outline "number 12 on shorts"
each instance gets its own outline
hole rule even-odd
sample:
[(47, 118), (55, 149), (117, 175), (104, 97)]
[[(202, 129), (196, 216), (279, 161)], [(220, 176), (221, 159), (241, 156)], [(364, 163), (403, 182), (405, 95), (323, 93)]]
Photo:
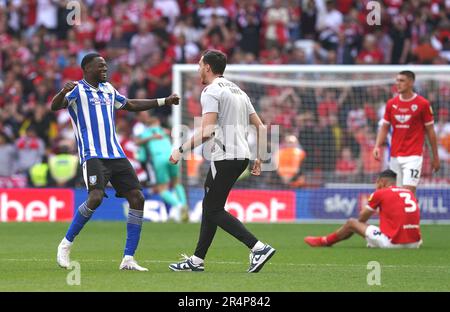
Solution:
[(415, 169), (410, 169), (411, 173), (411, 178), (413, 178), (418, 179), (419, 177), (419, 170)]

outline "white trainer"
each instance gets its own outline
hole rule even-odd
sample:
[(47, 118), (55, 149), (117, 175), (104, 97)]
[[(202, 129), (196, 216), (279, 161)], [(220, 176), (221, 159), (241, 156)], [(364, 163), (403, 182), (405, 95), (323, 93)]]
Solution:
[(133, 256), (131, 256), (125, 255), (120, 265), (119, 269), (122, 270), (127, 270), (144, 271), (148, 271), (148, 269), (143, 267), (139, 266), (136, 261), (135, 261)]
[(69, 241), (64, 237), (60, 244), (59, 244), (57, 252), (57, 262), (60, 267), (68, 269), (70, 265), (70, 251), (72, 244), (73, 243)]

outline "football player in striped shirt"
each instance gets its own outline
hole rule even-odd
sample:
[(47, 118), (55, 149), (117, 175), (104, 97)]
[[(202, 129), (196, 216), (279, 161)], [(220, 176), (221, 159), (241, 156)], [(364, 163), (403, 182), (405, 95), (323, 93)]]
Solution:
[(166, 98), (152, 99), (128, 99), (117, 91), (107, 80), (107, 73), (108, 67), (105, 59), (96, 53), (89, 53), (83, 59), (81, 65), (83, 72), (83, 79), (79, 81), (66, 83), (63, 89), (52, 99), (51, 110), (68, 109), (74, 130), (83, 171), (84, 180), (89, 194), (87, 200), (79, 207), (65, 236), (58, 247), (57, 262), (62, 268), (68, 268), (70, 264), (70, 250), (75, 238), (100, 204), (105, 194), (104, 189), (109, 181), (116, 191), (116, 197), (126, 197), (130, 207), (127, 220), (127, 237), (122, 261), (119, 268), (123, 270), (149, 271), (138, 265), (134, 258), (140, 237), (143, 216), (144, 198), (135, 172), (125, 155), (115, 131), (115, 112), (118, 108), (134, 112), (148, 110), (164, 105), (179, 104), (179, 97), (175, 93)]

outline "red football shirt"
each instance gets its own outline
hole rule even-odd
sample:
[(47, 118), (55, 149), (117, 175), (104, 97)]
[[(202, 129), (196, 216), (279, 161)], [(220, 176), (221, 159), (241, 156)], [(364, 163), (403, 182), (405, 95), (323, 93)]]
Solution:
[(406, 101), (401, 100), (399, 95), (391, 99), (387, 102), (384, 118), (384, 122), (390, 124), (393, 128), (391, 147), (391, 157), (406, 156), (412, 156), (414, 155), (421, 156), (423, 152), (424, 139), (425, 135), (425, 126), (430, 125), (434, 123), (433, 114), (430, 104), (426, 99), (419, 95), (415, 94), (410, 100)]
[(380, 229), (383, 234), (390, 238), (393, 244), (404, 244), (418, 242), (421, 238), (419, 222), (420, 224), (420, 215), (418, 202), (413, 193), (409, 190), (393, 186), (391, 187), (377, 190), (368, 198), (368, 209), (379, 209), (380, 225)]

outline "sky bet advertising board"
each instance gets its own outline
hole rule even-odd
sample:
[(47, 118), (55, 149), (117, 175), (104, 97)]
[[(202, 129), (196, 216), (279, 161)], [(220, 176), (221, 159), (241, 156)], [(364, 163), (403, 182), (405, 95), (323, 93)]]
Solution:
[[(316, 189), (289, 191), (242, 189), (232, 190), (225, 205), (226, 210), (243, 222), (258, 222), (267, 223), (324, 220), (345, 220), (351, 217), (357, 217), (361, 208), (365, 206), (368, 198), (373, 190), (369, 189), (343, 188), (320, 188)], [(76, 190), (68, 189), (0, 189), (0, 222), (47, 222), (70, 221), (74, 212), (87, 198), (87, 192), (83, 189)], [(422, 220), (450, 221), (450, 192), (446, 189), (423, 189), (418, 191), (418, 197)], [(116, 198), (114, 190), (106, 189), (107, 197), (93, 215), (92, 220), (126, 220), (128, 209), (128, 203), (124, 199)], [(146, 199), (144, 209), (144, 219), (153, 222), (166, 222), (169, 216), (170, 206), (164, 203), (159, 195), (144, 192)], [(203, 189), (195, 188), (189, 190), (189, 217), (191, 222), (200, 222), (202, 214), (202, 201), (204, 194)]]

